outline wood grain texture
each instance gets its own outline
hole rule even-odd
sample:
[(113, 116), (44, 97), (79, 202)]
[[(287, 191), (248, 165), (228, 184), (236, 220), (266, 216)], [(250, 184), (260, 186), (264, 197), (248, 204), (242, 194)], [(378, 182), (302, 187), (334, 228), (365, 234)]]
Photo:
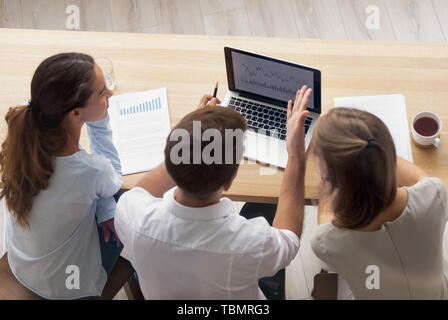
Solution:
[(292, 7), (300, 38), (312, 38), (335, 39), (343, 40), (347, 38), (338, 4), (336, 0), (291, 0)]
[(22, 5), (21, 1), (15, 0), (1, 0), (1, 6), (2, 14), (0, 18), (2, 27), (11, 28), (23, 28), (22, 13)]
[[(65, 8), (69, 5), (79, 5), (81, 12), (81, 30), (100, 31), (155, 32), (181, 34), (248, 35), (256, 36), (306, 38), (368, 40), (428, 41), (448, 41), (448, 0), (281, 0), (277, 1), (267, 0), (222, 0), (0, 0), (0, 27), (65, 30)], [(365, 24), (367, 16), (365, 10), (368, 5), (376, 5), (380, 9), (381, 29), (367, 29)]]
[(226, 1), (218, 0), (200, 0), (200, 4), (203, 16), (209, 15), (215, 13), (219, 13), (231, 10), (240, 9), (244, 9), (245, 5), (243, 0), (224, 0)]
[(118, 32), (135, 32), (137, 29), (137, 2), (134, 0), (110, 0), (111, 11), (111, 15), (113, 27), (113, 31)]
[[(416, 113), (426, 109), (438, 113), (444, 123), (448, 123), (448, 47), (445, 43), (407, 43), (364, 41), (343, 41), (234, 37), (188, 36), (184, 35), (152, 35), (132, 33), (110, 33), (0, 29), (0, 83), (0, 118), (4, 118), (9, 107), (28, 99), (30, 80), (37, 65), (45, 58), (57, 52), (76, 50), (97, 56), (108, 56), (114, 63), (117, 85), (116, 94), (126, 93), (163, 87), (167, 88), (171, 122), (174, 126), (183, 116), (195, 109), (200, 97), (205, 93), (210, 93), (217, 80), (222, 84), (222, 89), (227, 87), (225, 64), (222, 48), (227, 45), (317, 67), (322, 71), (322, 108), (324, 113), (332, 107), (334, 97), (401, 93), (405, 95), (409, 122)], [(260, 165), (243, 163), (234, 184), (227, 194), (235, 201), (277, 202), (283, 170), (268, 176), (260, 174)], [(414, 161), (432, 176), (440, 177), (448, 186), (448, 143), (443, 143), (440, 149), (423, 150), (412, 145)], [(311, 158), (307, 161), (306, 186), (306, 199), (316, 199), (318, 195), (319, 177), (316, 165)], [(135, 185), (141, 174), (124, 177), (124, 187), (129, 188)], [(4, 139), (6, 132), (6, 123), (0, 121), (0, 140)], [(442, 141), (448, 141), (448, 126), (444, 126), (441, 135)], [(81, 141), (87, 149), (87, 137), (84, 129)], [(219, 98), (223, 98), (225, 89), (219, 92)]]
[(203, 18), (200, 5), (199, 0), (156, 0), (155, 5), (155, 10), (159, 27), (160, 33), (190, 34), (205, 34), (205, 30), (203, 22)]
[(440, 24), (444, 34), (445, 40), (448, 41), (448, 0), (433, 0), (434, 7)]
[[(339, 9), (341, 14), (345, 31), (349, 40), (382, 40), (390, 41), (397, 40), (396, 38), (384, 0), (338, 0)], [(368, 17), (366, 10), (371, 5), (378, 7), (379, 11), (379, 29), (369, 29), (366, 25), (366, 21)]]
[(435, 11), (433, 3), (431, 0), (385, 0), (385, 1), (389, 14), (392, 19), (392, 25), (398, 41), (419, 41), (438, 42), (445, 41), (445, 38), (441, 29), (441, 26)]
[(295, 23), (290, 0), (279, 0), (275, 1), (265, 0), (245, 0), (245, 5), (247, 14), (252, 31), (252, 35), (257, 36), (268, 37), (297, 38), (299, 34)]
[(251, 28), (248, 22), (248, 18), (244, 9), (237, 9), (228, 11), (211, 14), (204, 16), (204, 23), (205, 31), (207, 35), (218, 35), (241, 36), (251, 36), (252, 34)]
[(136, 31), (140, 33), (156, 34), (160, 33), (159, 26), (158, 25), (151, 27), (140, 28)]
[(97, 0), (93, 1), (85, 0), (81, 0), (81, 22), (82, 30), (93, 31), (100, 31), (104, 32), (113, 31), (113, 25), (112, 18), (111, 5), (110, 0)]
[(0, 28), (3, 28), (4, 26), (4, 18), (5, 20), (4, 9), (5, 5), (4, 0), (0, 0)]
[(2, 257), (6, 251), (5, 235), (6, 233), (6, 222), (8, 218), (8, 212), (5, 212), (6, 207), (5, 202), (6, 200), (3, 198), (0, 202), (0, 257)]
[(22, 10), (23, 28), (36, 29), (64, 30), (66, 17), (65, 10), (66, 9), (64, 1), (56, 0), (21, 0), (22, 6)]
[(133, 0), (136, 1), (135, 7), (137, 16), (137, 25), (138, 29), (147, 28), (153, 27), (153, 28), (158, 26), (158, 23), (155, 11), (155, 0)]

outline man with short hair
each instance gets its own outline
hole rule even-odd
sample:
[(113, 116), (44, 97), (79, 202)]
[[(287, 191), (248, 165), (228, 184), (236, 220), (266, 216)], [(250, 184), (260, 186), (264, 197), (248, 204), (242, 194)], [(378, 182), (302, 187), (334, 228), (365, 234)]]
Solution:
[(242, 133), (248, 128), (245, 119), (234, 110), (213, 105), (205, 107), (212, 97), (204, 96), (197, 111), (191, 113), (182, 119), (168, 137), (165, 152), (165, 163), (149, 173), (131, 190), (122, 195), (118, 203), (115, 218), (115, 229), (138, 275), (141, 288), (146, 299), (266, 299), (257, 284), (260, 278), (272, 276), (288, 265), (297, 254), (303, 222), (305, 157), (304, 138), (304, 124), (307, 114), (306, 107), (311, 91), (305, 87), (298, 91), (294, 105), (288, 102), (287, 146), (289, 157), (282, 183), (277, 211), (272, 228), (263, 217), (248, 220), (237, 213), (233, 204), (228, 198), (222, 197), (223, 192), (229, 190), (237, 173), (243, 150)]

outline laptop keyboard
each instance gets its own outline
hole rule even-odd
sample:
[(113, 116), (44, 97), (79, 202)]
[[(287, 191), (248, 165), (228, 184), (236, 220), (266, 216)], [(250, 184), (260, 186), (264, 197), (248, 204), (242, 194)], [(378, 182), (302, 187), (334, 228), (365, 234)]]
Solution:
[[(229, 107), (235, 110), (244, 116), (250, 129), (254, 129), (257, 133), (261, 129), (265, 131), (264, 133), (269, 136), (274, 134), (276, 132), (278, 138), (282, 140), (286, 140), (286, 132), (287, 110), (277, 109), (270, 106), (239, 98), (232, 97), (229, 102)], [(312, 122), (312, 118), (308, 117), (305, 123), (305, 135), (308, 131)]]

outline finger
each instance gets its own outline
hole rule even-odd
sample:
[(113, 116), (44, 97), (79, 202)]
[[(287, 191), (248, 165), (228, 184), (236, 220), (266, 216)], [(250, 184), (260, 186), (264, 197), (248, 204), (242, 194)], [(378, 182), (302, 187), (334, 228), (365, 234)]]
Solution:
[(117, 247), (120, 247), (122, 244), (116, 233), (114, 233), (114, 240), (116, 241), (117, 245)]
[(115, 234), (114, 220), (111, 220), (108, 226), (109, 226), (109, 229)]
[(117, 244), (117, 247), (120, 247), (121, 246), (121, 242), (120, 239), (119, 239), (115, 229), (114, 224), (112, 221), (109, 225), (109, 227), (113, 234), (113, 237)]
[(298, 108), (300, 99), (300, 96), (302, 89), (301, 89), (297, 91), (294, 103), (293, 111), (297, 110), (295, 109)]
[(291, 117), (292, 113), (292, 100), (290, 100), (288, 101), (287, 112), (287, 119), (288, 121)]
[(309, 101), (309, 98), (312, 92), (312, 90), (311, 88), (307, 90), (301, 102), (300, 108), (298, 108), (302, 111), (306, 109)]
[(199, 104), (200, 108), (202, 106), (206, 106), (210, 99), (211, 101), (212, 97), (211, 95), (204, 95), (201, 99)]
[(309, 114), (309, 111), (303, 111), (300, 115), (298, 121), (299, 123), (298, 128), (300, 128), (301, 132), (301, 133), (305, 134), (304, 133), (305, 122)]
[(307, 90), (307, 86), (305, 85), (304, 85), (301, 90), (300, 96), (302, 102), (304, 97), (304, 96)]
[(109, 242), (110, 238), (110, 236), (109, 229), (105, 223), (104, 223), (100, 225), (101, 228), (103, 233), (104, 239), (106, 243)]
[(217, 105), (219, 103), (218, 100), (219, 99), (213, 98), (209, 101), (209, 103), (207, 104), (213, 105)]

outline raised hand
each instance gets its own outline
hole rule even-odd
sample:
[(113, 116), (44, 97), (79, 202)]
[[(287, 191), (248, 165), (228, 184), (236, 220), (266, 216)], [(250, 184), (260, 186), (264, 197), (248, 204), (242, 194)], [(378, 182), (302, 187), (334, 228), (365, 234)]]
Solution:
[(305, 138), (304, 140), (305, 132), (304, 127), (306, 118), (310, 112), (306, 110), (308, 103), (312, 90), (313, 89), (307, 89), (307, 86), (303, 86), (299, 91), (298, 89), (295, 100), (294, 105), (291, 100), (288, 102), (287, 117), (287, 136), (286, 140), (287, 146), (287, 150), (289, 157), (304, 157), (305, 153)]

